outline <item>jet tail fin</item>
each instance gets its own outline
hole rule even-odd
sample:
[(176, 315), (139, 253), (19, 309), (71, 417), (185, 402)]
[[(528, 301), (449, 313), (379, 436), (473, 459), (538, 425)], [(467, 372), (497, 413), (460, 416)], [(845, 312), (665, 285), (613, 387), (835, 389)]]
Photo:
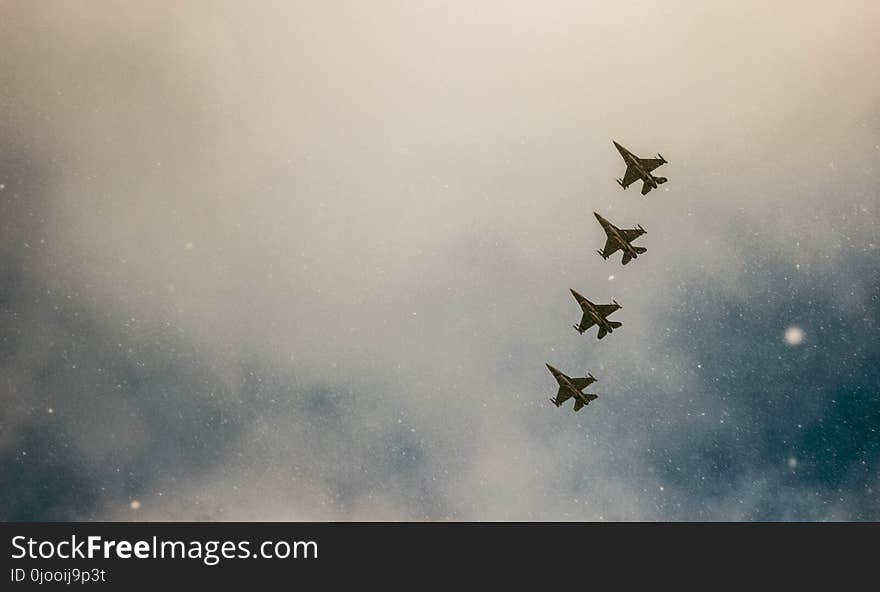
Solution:
[(601, 339), (605, 337), (607, 333), (607, 331), (604, 327), (600, 327), (598, 333), (598, 339)]
[(626, 254), (625, 252), (622, 258), (622, 265), (626, 265), (632, 260), (632, 256), (627, 252)]
[(580, 409), (584, 407), (584, 403), (579, 399), (575, 401), (574, 406), (574, 411), (576, 412), (580, 410)]
[(642, 184), (642, 195), (648, 195), (648, 192), (651, 191), (651, 186), (646, 182)]

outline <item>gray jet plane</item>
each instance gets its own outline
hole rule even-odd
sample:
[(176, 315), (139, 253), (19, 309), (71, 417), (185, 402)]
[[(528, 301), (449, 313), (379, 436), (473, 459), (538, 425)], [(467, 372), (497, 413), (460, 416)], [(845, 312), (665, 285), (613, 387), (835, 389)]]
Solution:
[(547, 363), (547, 367), (559, 384), (559, 389), (555, 398), (550, 398), (549, 401), (558, 407), (570, 398), (574, 397), (574, 411), (576, 412), (597, 398), (597, 395), (581, 392), (586, 388), (597, 380), (589, 373), (586, 377), (576, 378), (571, 378)]
[(667, 182), (667, 178), (663, 177), (656, 177), (651, 174), (652, 171), (667, 162), (658, 152), (658, 158), (654, 159), (639, 158), (621, 145), (615, 141), (612, 141), (623, 158), (627, 166), (624, 177), (617, 180), (618, 184), (624, 189), (633, 183), (639, 180), (643, 180), (643, 186), (641, 192), (642, 195), (646, 195), (651, 189), (655, 189), (661, 184)]
[(625, 265), (648, 250), (643, 247), (638, 247), (631, 244), (633, 240), (647, 232), (639, 225), (633, 229), (620, 229), (594, 211), (594, 215), (603, 228), (607, 236), (607, 240), (603, 249), (596, 252), (604, 259), (606, 259), (618, 250), (623, 250), (622, 264)]
[(604, 338), (606, 334), (614, 332), (613, 330), (622, 326), (621, 322), (609, 321), (607, 317), (622, 307), (615, 301), (610, 304), (598, 305), (594, 304), (572, 289), (570, 291), (580, 306), (583, 312), (582, 320), (579, 325), (574, 325), (573, 328), (581, 334), (594, 325), (598, 325), (598, 339)]

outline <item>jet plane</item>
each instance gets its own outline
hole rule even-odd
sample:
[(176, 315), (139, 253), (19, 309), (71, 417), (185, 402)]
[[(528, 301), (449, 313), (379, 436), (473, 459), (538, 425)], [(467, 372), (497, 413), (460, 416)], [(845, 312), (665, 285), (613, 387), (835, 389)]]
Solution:
[(569, 377), (549, 364), (545, 364), (559, 384), (559, 389), (555, 398), (550, 398), (549, 401), (558, 407), (570, 398), (574, 397), (574, 411), (576, 412), (597, 398), (597, 395), (582, 392), (581, 391), (597, 380), (589, 372), (586, 377), (574, 378)]
[(579, 325), (574, 325), (573, 328), (581, 334), (594, 325), (598, 325), (598, 339), (604, 338), (606, 334), (613, 332), (613, 330), (622, 326), (621, 322), (609, 321), (607, 317), (622, 307), (615, 301), (610, 304), (598, 305), (594, 304), (571, 288), (570, 291), (580, 306), (583, 312), (583, 316)]
[(607, 240), (603, 249), (596, 252), (603, 258), (607, 260), (610, 256), (618, 250), (623, 250), (622, 264), (625, 265), (647, 251), (645, 247), (632, 246), (632, 241), (647, 232), (639, 225), (633, 229), (620, 229), (594, 211), (594, 215), (603, 228), (607, 236)]
[(627, 166), (624, 177), (617, 179), (618, 184), (624, 189), (633, 183), (639, 180), (643, 181), (641, 194), (645, 195), (653, 189), (666, 182), (668, 178), (662, 177), (656, 177), (652, 175), (652, 171), (667, 162), (658, 152), (658, 158), (654, 159), (639, 158), (614, 140), (613, 142), (615, 146), (623, 158)]

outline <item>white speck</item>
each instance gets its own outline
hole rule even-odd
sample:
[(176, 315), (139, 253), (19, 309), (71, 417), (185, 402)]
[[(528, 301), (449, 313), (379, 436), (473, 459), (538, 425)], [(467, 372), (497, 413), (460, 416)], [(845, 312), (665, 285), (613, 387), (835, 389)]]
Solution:
[(794, 326), (789, 326), (785, 331), (784, 335), (784, 339), (787, 344), (791, 346), (795, 346), (800, 345), (803, 341), (805, 337), (805, 333), (800, 327)]
[(665, 490), (664, 486), (660, 486), (659, 489), (662, 493), (663, 490), (664, 492)]
[(194, 243), (192, 242), (188, 242), (185, 246), (186, 250), (192, 250), (194, 247)]
[(50, 406), (47, 410), (47, 411), (49, 414), (53, 414), (54, 413), (54, 409), (51, 407)]
[(4, 185), (6, 184), (0, 183), (0, 191), (4, 190), (6, 186)]
[(130, 508), (133, 510), (137, 510), (141, 508), (141, 502), (137, 500), (132, 500), (130, 503)]
[(798, 463), (797, 459), (793, 457), (790, 457), (787, 462), (788, 466), (790, 469), (794, 469), (797, 467)]
[(609, 275), (608, 280), (609, 281), (613, 281), (615, 278), (615, 276), (613, 275)]

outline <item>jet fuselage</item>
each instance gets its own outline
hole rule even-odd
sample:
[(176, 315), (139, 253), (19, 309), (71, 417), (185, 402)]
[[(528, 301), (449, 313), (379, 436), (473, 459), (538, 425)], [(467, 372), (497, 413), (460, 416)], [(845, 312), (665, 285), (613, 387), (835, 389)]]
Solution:
[[(577, 400), (584, 402), (585, 404), (589, 402), (581, 391), (575, 387), (573, 383), (566, 377), (563, 375), (558, 378), (561, 380), (563, 388), (565, 388), (569, 395)], [(550, 399), (556, 406), (560, 406), (560, 403), (555, 399)]]
[(609, 223), (607, 230), (608, 229), (622, 250), (634, 259), (638, 257), (638, 254), (633, 247), (631, 243), (622, 237), (617, 228)]
[(587, 308), (586, 312), (593, 322), (598, 326), (604, 329), (610, 333), (613, 329), (610, 324), (607, 318), (598, 312), (592, 303), (588, 301), (584, 301), (583, 306)]

